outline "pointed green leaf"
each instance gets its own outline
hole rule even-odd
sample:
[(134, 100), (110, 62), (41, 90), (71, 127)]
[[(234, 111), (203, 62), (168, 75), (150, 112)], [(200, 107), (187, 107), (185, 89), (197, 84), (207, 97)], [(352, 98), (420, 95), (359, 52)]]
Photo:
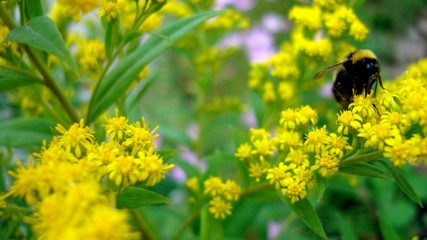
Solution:
[(141, 100), (143, 98), (145, 94), (152, 85), (157, 78), (159, 74), (149, 74), (148, 79), (142, 80), (138, 83), (136, 87), (134, 88), (126, 99), (125, 103), (126, 109), (131, 109), (136, 106)]
[(391, 180), (393, 179), (390, 175), (380, 168), (374, 165), (367, 163), (357, 163), (349, 165), (340, 167), (339, 171), (346, 174), (362, 176), (379, 178)]
[(38, 118), (20, 118), (18, 119), (13, 119), (1, 122), (0, 123), (0, 145), (10, 147), (25, 147), (31, 145), (41, 145), (44, 140), (49, 141), (52, 137), (52, 130), (56, 124), (55, 122), (49, 120)]
[(68, 65), (70, 67), (75, 70), (77, 67), (61, 36), (54, 23), (49, 17), (43, 16), (39, 16), (31, 19), (26, 25), (13, 29), (7, 36), (7, 40), (16, 42), (27, 45), (33, 48), (41, 50), (56, 56), (61, 60), (65, 61)]
[(30, 85), (38, 82), (38, 79), (22, 73), (10, 70), (4, 70), (0, 71), (0, 92), (6, 91), (20, 87)]
[(117, 208), (124, 208), (128, 209), (137, 208), (149, 205), (160, 204), (170, 203), (171, 200), (164, 196), (160, 194), (147, 190), (141, 188), (133, 187), (128, 187), (120, 193), (117, 197)]
[(389, 160), (385, 159), (380, 159), (378, 162), (386, 168), (394, 179), (394, 180), (400, 189), (408, 196), (419, 205), (423, 207), (422, 203), (419, 197), (407, 180), (397, 167), (394, 166)]
[(329, 179), (321, 176), (318, 174), (315, 175), (316, 187), (318, 196), (317, 198), (317, 202), (320, 202), (323, 197), (325, 191), (329, 185)]
[(162, 28), (155, 33), (165, 38), (160, 38), (153, 35), (142, 45), (138, 47), (130, 54), (120, 61), (116, 67), (106, 74), (104, 79), (102, 79), (100, 84), (95, 90), (89, 106), (88, 117), (88, 123), (90, 123), (97, 119), (100, 115), (118, 99), (123, 96), (129, 87), (136, 78), (141, 70), (150, 62), (188, 32), (206, 20), (219, 14), (221, 11), (211, 11), (207, 12), (203, 12), (181, 20)]
[(392, 225), (389, 219), (381, 212), (378, 213), (378, 218), (381, 234), (384, 240), (398, 240), (400, 239), (396, 231), (396, 228), (392, 226)]
[(294, 203), (291, 203), (290, 199), (286, 197), (285, 197), (280, 193), (278, 193), (280, 197), (295, 214), (308, 226), (311, 230), (322, 238), (327, 239), (326, 233), (325, 233), (322, 225), (320, 221), (318, 216), (309, 200), (306, 198), (300, 200)]
[(162, 157), (165, 162), (171, 159), (179, 153), (182, 151), (179, 149), (172, 149), (170, 150), (161, 150), (156, 152)]

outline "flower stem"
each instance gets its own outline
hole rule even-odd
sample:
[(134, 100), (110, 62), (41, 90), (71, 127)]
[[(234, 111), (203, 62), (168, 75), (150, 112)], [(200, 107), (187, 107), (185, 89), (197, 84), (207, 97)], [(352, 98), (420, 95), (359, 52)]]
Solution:
[(144, 219), (137, 210), (133, 209), (130, 210), (131, 215), (138, 227), (142, 235), (142, 239), (148, 240), (152, 240), (156, 239), (153, 232), (151, 230), (147, 225)]
[(176, 234), (174, 235), (172, 239), (175, 240), (179, 239), (184, 232), (190, 225), (190, 224), (194, 222), (195, 219), (199, 216), (200, 216), (200, 211), (196, 211), (198, 212), (193, 213), (183, 224)]
[(375, 160), (384, 155), (382, 153), (378, 151), (373, 151), (375, 152), (372, 152), (360, 155), (355, 155), (351, 156), (348, 158), (343, 160), (340, 164), (340, 166), (346, 166), (351, 165), (356, 163), (365, 162), (370, 162)]

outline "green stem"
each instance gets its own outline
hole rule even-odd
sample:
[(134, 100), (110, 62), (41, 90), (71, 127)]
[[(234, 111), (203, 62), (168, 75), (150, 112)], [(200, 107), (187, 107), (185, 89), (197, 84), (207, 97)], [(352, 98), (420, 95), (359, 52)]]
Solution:
[(249, 195), (253, 193), (260, 192), (258, 191), (273, 189), (273, 186), (271, 184), (267, 183), (262, 183), (257, 185), (256, 185), (245, 189), (242, 193), (241, 196)]
[(65, 96), (57, 83), (46, 66), (40, 59), (32, 49), (26, 46), (23, 47), (23, 48), (33, 63), (39, 71), (40, 73), (43, 77), (45, 84), (51, 91), (55, 96), (63, 107), (67, 114), (73, 122), (79, 122), (79, 117), (75, 111), (74, 110), (71, 104), (67, 99)]
[(201, 215), (200, 222), (201, 220), (200, 227), (200, 239), (203, 240), (210, 240), (210, 228), (209, 217), (208, 206), (203, 206), (201, 210)]
[(152, 240), (156, 239), (153, 232), (151, 230), (147, 225), (145, 222), (145, 220), (143, 219), (138, 211), (134, 209), (133, 209), (131, 210), (130, 211), (131, 215), (138, 227), (142, 235), (142, 239), (148, 240)]
[[(31, 61), (35, 66), (44, 79), (44, 83), (52, 92), (58, 100), (63, 107), (67, 114), (73, 122), (78, 122), (79, 118), (77, 114), (74, 110), (71, 104), (63, 94), (59, 86), (43, 62), (36, 54), (31, 48), (26, 45), (23, 45), (23, 48), (29, 57)], [(3, 4), (0, 4), (0, 17), (5, 24), (9, 29), (9, 30), (13, 30), (16, 26), (16, 24), (8, 13), (6, 9)]]
[(14, 67), (9, 65), (0, 64), (0, 69), (6, 69), (14, 71), (26, 76), (33, 79), (39, 83), (44, 84), (44, 80), (36, 76), (29, 72), (23, 70), (19, 68)]
[(190, 225), (192, 223), (193, 223), (196, 218), (200, 216), (201, 213), (199, 211), (195, 213), (194, 213), (186, 220), (178, 231), (173, 237), (172, 239), (174, 240), (178, 240), (184, 232)]
[(348, 158), (343, 160), (340, 164), (340, 166), (346, 166), (351, 165), (356, 163), (365, 162), (370, 162), (375, 160), (383, 156), (383, 155), (381, 152), (377, 151), (373, 152), (360, 155), (355, 155), (351, 156)]

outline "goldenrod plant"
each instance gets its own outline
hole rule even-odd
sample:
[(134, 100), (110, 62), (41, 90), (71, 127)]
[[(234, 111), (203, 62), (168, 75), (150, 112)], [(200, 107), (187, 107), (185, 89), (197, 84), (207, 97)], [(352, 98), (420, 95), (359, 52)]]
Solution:
[[(375, 7), (362, 0), (263, 1), (193, 0), (88, 0), (71, 1), (22, 0), (0, 2), (0, 239), (337, 239), (423, 239), (426, 230), (427, 220), (423, 206), (427, 198), (425, 168), (427, 161), (427, 59), (421, 59), (406, 66), (406, 70), (392, 79), (386, 70), (379, 38), (369, 39), (375, 29), (364, 10)], [(371, 69), (377, 62), (380, 68)]]

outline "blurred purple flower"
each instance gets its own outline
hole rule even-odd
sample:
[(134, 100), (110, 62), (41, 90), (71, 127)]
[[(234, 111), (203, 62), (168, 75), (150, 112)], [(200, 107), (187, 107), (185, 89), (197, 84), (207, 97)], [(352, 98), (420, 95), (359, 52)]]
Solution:
[(245, 48), (250, 62), (264, 62), (272, 56), (277, 52), (274, 45), (274, 36), (270, 32), (265, 29), (261, 27), (256, 27), (249, 32), (246, 37), (246, 44)]
[(187, 133), (191, 140), (197, 140), (199, 135), (199, 125), (198, 127), (197, 123), (193, 122), (187, 125), (187, 130), (186, 128)]
[(281, 231), (283, 226), (283, 222), (278, 222), (270, 221), (268, 222), (267, 231), (267, 235), (268, 239), (276, 239), (279, 235)]
[(216, 10), (223, 9), (227, 7), (227, 5), (231, 5), (233, 6), (238, 10), (243, 11), (247, 11), (251, 9), (255, 6), (255, 4), (253, 0), (217, 0), (214, 7)]
[(186, 147), (182, 147), (182, 152), (180, 152), (179, 156), (185, 161), (186, 161), (192, 165), (197, 167), (197, 168), (201, 170), (205, 170), (207, 168), (207, 164), (206, 163), (203, 159), (198, 159), (196, 154), (192, 151)]
[(325, 98), (331, 98), (332, 96), (332, 84), (334, 83), (330, 81), (326, 83), (321, 87), (319, 91), (320, 91), (320, 95)]
[(245, 126), (249, 128), (255, 128), (257, 127), (257, 123), (255, 113), (252, 109), (247, 110), (249, 111), (244, 112), (244, 114), (242, 118), (242, 121)]
[(261, 21), (261, 26), (267, 30), (271, 33), (276, 33), (282, 31), (289, 31), (290, 29), (290, 24), (289, 22), (284, 20), (281, 16), (273, 13), (267, 13), (263, 15)]
[(183, 169), (178, 166), (176, 166), (170, 171), (170, 175), (172, 179), (176, 182), (180, 183), (184, 183), (187, 179), (187, 176)]

